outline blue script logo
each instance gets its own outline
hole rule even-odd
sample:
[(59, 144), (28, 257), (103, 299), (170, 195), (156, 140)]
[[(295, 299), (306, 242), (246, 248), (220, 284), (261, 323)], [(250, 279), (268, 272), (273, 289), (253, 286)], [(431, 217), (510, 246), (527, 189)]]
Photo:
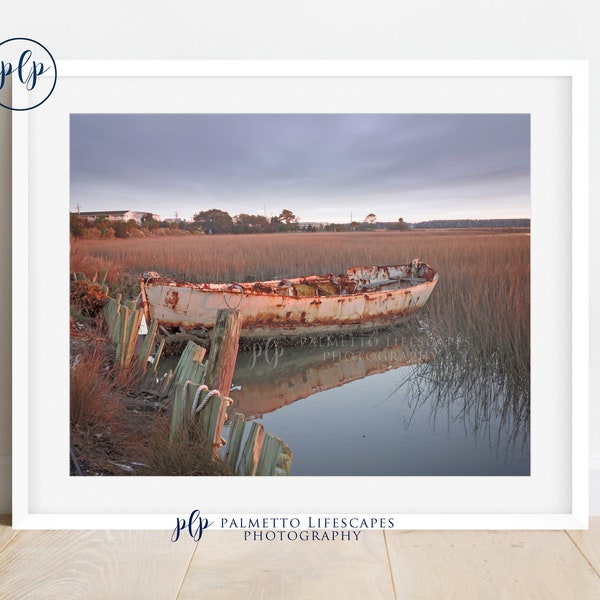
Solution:
[[(50, 52), (40, 43), (28, 38), (11, 38), (0, 43), (0, 92), (12, 77), (13, 99), (10, 106), (7, 100), (0, 101), (0, 106), (12, 110), (18, 111), (31, 110), (46, 101), (53, 91), (57, 80), (57, 73), (56, 64)], [(18, 87), (24, 89), (27, 93), (15, 93)], [(17, 101), (21, 105), (14, 105)]]
[(207, 518), (202, 518), (198, 509), (192, 511), (187, 521), (183, 518), (177, 518), (177, 523), (171, 537), (171, 541), (176, 542), (180, 537), (181, 532), (187, 530), (189, 536), (197, 542), (201, 539), (204, 530), (210, 527), (214, 522), (208, 522)]

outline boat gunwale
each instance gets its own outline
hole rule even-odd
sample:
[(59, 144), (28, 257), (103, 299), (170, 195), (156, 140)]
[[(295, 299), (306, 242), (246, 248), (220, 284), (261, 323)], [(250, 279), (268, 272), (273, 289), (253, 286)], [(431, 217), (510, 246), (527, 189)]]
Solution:
[[(400, 287), (403, 278), (395, 278), (373, 282), (373, 289), (362, 288), (352, 292), (310, 296), (278, 294), (275, 288), (284, 289), (298, 284), (331, 283), (336, 283), (335, 279), (353, 282), (358, 281), (350, 276), (349, 271), (394, 269), (408, 268), (409, 264), (379, 266), (357, 267), (350, 269), (346, 274), (334, 275), (315, 275), (293, 278), (281, 278), (270, 280), (246, 282), (218, 283), (193, 283), (175, 278), (163, 277), (151, 277), (147, 279), (141, 278), (142, 286), (157, 286), (189, 289), (205, 293), (217, 293), (266, 297), (276, 299), (296, 300), (301, 301), (310, 298), (318, 297), (321, 301), (355, 297), (366, 295), (373, 296), (394, 293), (410, 293), (414, 290), (431, 286), (436, 284), (439, 278), (438, 272), (426, 263), (422, 263), (434, 273), (430, 280), (421, 280), (411, 285)], [(398, 287), (390, 289), (378, 289), (383, 286), (397, 283)], [(258, 290), (257, 285), (274, 288), (271, 291)], [(414, 281), (418, 278), (407, 277), (406, 281)], [(280, 285), (284, 282), (291, 285)]]

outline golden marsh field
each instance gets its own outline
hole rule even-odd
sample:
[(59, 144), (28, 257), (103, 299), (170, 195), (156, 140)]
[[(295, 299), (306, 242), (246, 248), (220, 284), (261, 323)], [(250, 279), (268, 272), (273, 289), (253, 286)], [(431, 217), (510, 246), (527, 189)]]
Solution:
[(145, 271), (156, 271), (163, 275), (195, 282), (227, 282), (288, 278), (314, 274), (339, 273), (350, 267), (372, 265), (401, 264), (418, 257), (432, 265), (440, 274), (440, 281), (425, 310), (429, 318), (450, 332), (466, 334), (484, 348), (494, 347), (512, 355), (516, 363), (527, 362), (529, 354), (529, 310), (530, 294), (529, 253), (529, 232), (497, 230), (430, 230), (407, 232), (334, 233), (313, 233), (219, 236), (190, 236), (78, 241), (71, 243), (71, 270), (88, 274), (108, 268), (108, 282), (114, 290), (128, 284), (135, 287), (138, 275)]

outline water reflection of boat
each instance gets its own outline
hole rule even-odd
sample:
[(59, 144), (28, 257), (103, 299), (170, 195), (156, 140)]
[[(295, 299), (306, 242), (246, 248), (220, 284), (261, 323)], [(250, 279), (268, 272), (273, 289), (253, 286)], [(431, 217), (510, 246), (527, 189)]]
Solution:
[(418, 339), (404, 339), (396, 334), (394, 329), (374, 336), (338, 338), (327, 336), (313, 338), (310, 344), (300, 347), (279, 347), (275, 338), (254, 345), (254, 349), (239, 353), (234, 376), (235, 389), (230, 394), (234, 402), (231, 408), (232, 412), (239, 412), (250, 418), (258, 417), (313, 394), (343, 385), (355, 380), (403, 366), (424, 362), (427, 358), (425, 351), (419, 349)]
[(160, 277), (157, 273), (145, 273), (140, 282), (147, 322), (155, 318), (164, 326), (189, 330), (198, 329), (210, 329), (214, 326), (218, 309), (228, 307), (237, 308), (243, 313), (242, 338), (267, 338), (271, 336), (299, 336), (328, 334), (334, 332), (341, 333), (385, 327), (422, 308), (432, 292), (438, 280), (438, 273), (427, 264), (416, 259), (407, 265), (362, 267), (350, 269), (341, 275), (312, 276), (300, 278), (247, 283), (217, 284), (194, 284)]

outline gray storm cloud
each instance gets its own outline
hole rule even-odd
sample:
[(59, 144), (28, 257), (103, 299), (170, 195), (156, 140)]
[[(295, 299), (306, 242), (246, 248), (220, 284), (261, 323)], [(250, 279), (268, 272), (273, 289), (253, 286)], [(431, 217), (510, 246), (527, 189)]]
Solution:
[(83, 210), (124, 209), (156, 211), (165, 219), (176, 211), (184, 217), (209, 208), (219, 208), (235, 215), (242, 212), (260, 214), (266, 209), (277, 214), (286, 207), (305, 220), (346, 221), (349, 210), (377, 213), (380, 220), (473, 217), (529, 216), (530, 156), (530, 115), (281, 114), (117, 115), (71, 115), (71, 210), (79, 203)]

